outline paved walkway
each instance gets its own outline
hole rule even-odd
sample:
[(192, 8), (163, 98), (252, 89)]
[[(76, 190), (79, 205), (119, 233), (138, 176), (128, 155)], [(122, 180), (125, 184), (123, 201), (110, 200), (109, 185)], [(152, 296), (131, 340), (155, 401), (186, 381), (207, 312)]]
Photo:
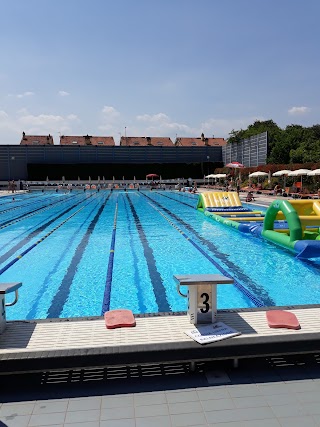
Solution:
[(136, 370), (137, 378), (124, 378), (86, 382), (79, 380), (72, 384), (67, 381), (60, 384), (40, 384), (40, 379), (36, 377), (30, 378), (26, 384), (18, 384), (11, 378), (8, 384), (1, 379), (0, 404), (0, 426), (17, 427), (164, 427), (267, 427), (286, 426), (295, 427), (320, 426), (320, 372), (317, 358), (311, 356), (302, 358), (249, 360), (241, 362), (239, 368), (232, 368), (224, 364), (207, 365), (205, 370), (194, 373), (174, 373), (149, 377)]

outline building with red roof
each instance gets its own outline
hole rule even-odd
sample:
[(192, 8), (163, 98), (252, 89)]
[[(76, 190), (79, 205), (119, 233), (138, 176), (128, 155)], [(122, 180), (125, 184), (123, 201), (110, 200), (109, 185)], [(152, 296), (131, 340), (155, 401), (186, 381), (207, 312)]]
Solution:
[(88, 135), (82, 136), (69, 136), (61, 135), (60, 138), (60, 145), (77, 146), (115, 146), (114, 138), (111, 136), (92, 136)]
[(43, 145), (54, 145), (54, 143), (52, 135), (48, 134), (49, 135), (26, 135), (23, 131), (21, 142), (20, 140), (20, 145), (38, 145), (36, 146)]
[(189, 147), (194, 146), (192, 147), (200, 146), (198, 147), (209, 146), (224, 146), (228, 143), (227, 142), (224, 138), (206, 138), (203, 133), (202, 133), (201, 137), (194, 138), (186, 137), (177, 137), (175, 141), (175, 146)]
[(153, 146), (162, 147), (160, 146), (167, 147), (172, 147), (174, 146), (172, 140), (168, 137), (132, 137), (122, 136), (120, 140), (120, 146), (141, 146), (139, 147)]

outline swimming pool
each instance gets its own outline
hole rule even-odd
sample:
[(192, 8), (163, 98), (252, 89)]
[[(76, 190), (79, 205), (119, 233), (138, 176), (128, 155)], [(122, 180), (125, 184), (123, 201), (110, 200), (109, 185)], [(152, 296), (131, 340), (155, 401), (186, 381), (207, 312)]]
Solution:
[(164, 191), (104, 191), (97, 192), (73, 191), (69, 193), (36, 192), (12, 197), (0, 198), (0, 282), (23, 281), (18, 304), (7, 309), (7, 319), (28, 319), (93, 316), (99, 315), (107, 309), (127, 308), (136, 313), (148, 313), (186, 310), (186, 300), (177, 294), (172, 275), (208, 273), (227, 275), (234, 278), (236, 285), (218, 286), (218, 308), (239, 308), (276, 305), (313, 304), (320, 301), (320, 260), (302, 261), (295, 259), (292, 254), (259, 239), (244, 235), (211, 220), (196, 210), (197, 196), (184, 193)]

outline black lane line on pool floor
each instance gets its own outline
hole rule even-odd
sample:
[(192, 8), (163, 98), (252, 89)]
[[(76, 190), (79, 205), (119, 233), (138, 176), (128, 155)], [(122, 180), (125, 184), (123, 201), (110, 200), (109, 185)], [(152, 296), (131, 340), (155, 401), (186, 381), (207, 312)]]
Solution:
[(118, 196), (116, 201), (116, 205), (114, 215), (113, 227), (111, 240), (109, 253), (109, 257), (107, 273), (106, 278), (106, 284), (104, 294), (102, 307), (101, 314), (103, 316), (105, 312), (109, 311), (110, 309), (111, 290), (112, 284), (113, 269), (114, 259), (115, 246), (116, 234), (117, 221), (118, 211)]
[(128, 194), (126, 196), (131, 210), (141, 243), (143, 247), (145, 259), (146, 259), (150, 279), (153, 287), (154, 293), (158, 307), (158, 312), (166, 312), (170, 311), (170, 307), (167, 298), (165, 287), (164, 287), (162, 278), (156, 267), (156, 260), (155, 260), (152, 248), (150, 247), (145, 233), (137, 213)]
[(110, 193), (97, 212), (93, 219), (90, 223), (75, 252), (72, 258), (71, 262), (65, 275), (55, 295), (52, 300), (49, 308), (47, 314), (47, 318), (58, 318), (63, 311), (64, 305), (67, 300), (74, 277), (77, 271), (77, 268), (82, 258), (84, 252), (86, 248), (90, 237), (111, 195)]
[(38, 208), (28, 212), (24, 212), (20, 215), (16, 217), (6, 221), (0, 224), (0, 229), (7, 227), (21, 220), (29, 218), (29, 217), (41, 212), (63, 202), (68, 201), (76, 196), (69, 197), (71, 198), (61, 200), (61, 199), (55, 201), (44, 206), (38, 207)]
[[(65, 244), (65, 248), (59, 255), (59, 257), (51, 269), (47, 274), (40, 289), (38, 290), (37, 294), (33, 296), (35, 302), (30, 309), (27, 315), (26, 314), (26, 319), (32, 319), (36, 318), (36, 314), (39, 304), (41, 304), (40, 300), (44, 294), (50, 286), (52, 284), (51, 279), (57, 271), (60, 265), (62, 260), (70, 253), (70, 249), (72, 242), (78, 234), (87, 224), (88, 220), (92, 214), (96, 209), (99, 203), (98, 201), (90, 211), (82, 222), (80, 226), (75, 229), (72, 234), (68, 239), (68, 240)], [(88, 206), (97, 199), (91, 199), (87, 205)]]
[(17, 262), (25, 255), (28, 253), (52, 234), (58, 229), (62, 226), (74, 216), (84, 208), (84, 206), (83, 206), (76, 211), (51, 230), (45, 235), (40, 239), (24, 250), (24, 251), (14, 258), (7, 264), (2, 268), (0, 270), (0, 275), (4, 273), (6, 271), (13, 265)]
[[(8, 251), (0, 257), (0, 265), (4, 262), (20, 249), (33, 238), (34, 238), (38, 235), (54, 222), (66, 214), (79, 205), (87, 200), (88, 199), (84, 199), (79, 202), (74, 204), (47, 222), (30, 233), (28, 235), (15, 245)], [(92, 198), (92, 195), (88, 196)]]
[[(194, 235), (200, 241), (213, 253), (215, 257), (219, 259), (229, 268), (231, 272), (235, 272), (237, 276), (249, 289), (248, 290), (255, 296), (261, 300), (265, 306), (273, 306), (276, 304), (266, 291), (253, 282), (251, 278), (244, 273), (237, 265), (233, 263), (222, 253), (218, 250), (216, 246), (206, 239), (199, 235), (199, 234), (191, 225), (184, 222), (183, 220), (163, 206), (162, 205), (143, 193), (142, 194), (162, 209), (170, 216), (172, 217)], [(245, 285), (239, 285), (245, 288)], [(157, 193), (161, 195), (163, 194)]]
[(129, 242), (130, 242), (131, 252), (133, 257), (134, 279), (135, 284), (137, 289), (137, 293), (139, 309), (139, 313), (144, 313), (148, 312), (147, 307), (144, 303), (144, 293), (141, 284), (141, 279), (138, 267), (139, 258), (139, 254), (138, 254), (134, 244), (132, 230), (133, 232), (132, 222), (130, 219), (128, 208), (128, 204), (124, 203), (125, 210), (126, 214), (128, 230)]
[[(16, 235), (9, 241), (1, 246), (1, 250), (3, 251), (6, 247), (11, 245), (16, 241), (21, 241), (22, 236), (26, 236), (28, 229), (32, 229), (32, 226), (24, 228), (23, 226), (23, 231), (20, 233)], [(51, 218), (57, 213), (53, 214), (50, 211), (49, 213), (49, 217), (40, 220), (37, 224), (37, 226), (44, 222), (45, 221), (50, 217)], [(0, 231), (6, 228), (6, 226), (2, 227), (0, 227)], [(67, 201), (65, 200), (66, 202), (70, 202), (69, 198)], [(63, 206), (59, 208), (61, 209), (65, 206)], [(66, 205), (68, 206), (71, 204), (70, 203)], [(21, 221), (24, 219), (22, 218), (20, 221)], [(28, 233), (27, 237), (27, 239), (29, 235)], [(52, 207), (55, 208), (56, 208), (56, 206)], [(9, 227), (11, 224), (8, 225)], [(78, 205), (80, 203), (79, 201)], [(13, 225), (14, 225), (14, 223), (12, 224)]]
[[(170, 192), (170, 194), (174, 194), (175, 195), (179, 198), (183, 198), (195, 201), (198, 201), (198, 194), (193, 195), (187, 192)], [(164, 194), (164, 192), (163, 192), (156, 190), (158, 191), (154, 191), (154, 193)], [(170, 197), (166, 195), (169, 199)], [(172, 199), (175, 200), (177, 199)]]
[(158, 194), (169, 199), (180, 203), (184, 205), (193, 208), (191, 209), (195, 209), (195, 205), (191, 205), (187, 203), (172, 197), (170, 197), (166, 194), (164, 194), (160, 192), (155, 191), (152, 193), (157, 194)]

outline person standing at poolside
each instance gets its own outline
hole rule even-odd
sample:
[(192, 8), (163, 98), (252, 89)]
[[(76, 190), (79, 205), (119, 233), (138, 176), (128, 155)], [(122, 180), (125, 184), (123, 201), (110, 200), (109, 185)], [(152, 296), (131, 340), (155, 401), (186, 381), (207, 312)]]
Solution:
[(236, 189), (238, 196), (240, 192), (240, 180), (238, 177), (236, 180)]

